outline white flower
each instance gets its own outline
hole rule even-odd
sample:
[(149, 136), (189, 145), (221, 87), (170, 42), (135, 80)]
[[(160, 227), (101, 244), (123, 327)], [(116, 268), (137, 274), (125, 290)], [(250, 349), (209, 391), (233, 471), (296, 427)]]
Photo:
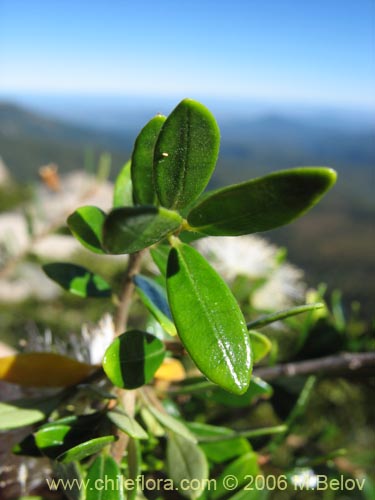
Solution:
[(254, 235), (249, 235), (238, 237), (211, 237), (198, 240), (196, 244), (198, 249), (225, 280), (231, 284), (239, 276), (244, 276), (252, 280), (265, 279), (265, 284), (256, 289), (253, 293), (251, 299), (253, 307), (262, 310), (273, 310), (282, 309), (303, 300), (305, 292), (305, 285), (302, 280), (304, 272), (289, 263), (279, 263), (277, 258), (279, 249), (262, 238)]

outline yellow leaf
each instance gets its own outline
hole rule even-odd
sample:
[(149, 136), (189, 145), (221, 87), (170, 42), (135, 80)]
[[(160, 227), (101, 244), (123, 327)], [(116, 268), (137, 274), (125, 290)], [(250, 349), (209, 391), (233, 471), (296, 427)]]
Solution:
[(5, 357), (0, 359), (0, 380), (18, 384), (23, 386), (40, 387), (64, 387), (77, 384), (89, 375), (95, 368), (94, 366), (80, 362), (65, 356), (53, 353), (41, 352), (35, 352), (33, 353), (23, 353)]
[(170, 382), (174, 382), (181, 381), (185, 379), (185, 371), (181, 362), (175, 359), (171, 358), (166, 358), (163, 363), (160, 367), (156, 372), (154, 376), (157, 380), (167, 381)]

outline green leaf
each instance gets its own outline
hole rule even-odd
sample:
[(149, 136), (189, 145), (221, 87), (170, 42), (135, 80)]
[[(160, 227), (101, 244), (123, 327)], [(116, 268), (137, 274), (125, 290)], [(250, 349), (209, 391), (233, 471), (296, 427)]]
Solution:
[(166, 428), (182, 437), (186, 440), (191, 442), (196, 443), (197, 441), (196, 437), (191, 433), (185, 424), (176, 418), (166, 413), (162, 413), (155, 408), (151, 406), (148, 408), (150, 412), (156, 419), (160, 424)]
[(127, 454), (127, 466), (128, 478), (133, 482), (127, 485), (127, 500), (135, 500), (140, 497), (137, 496), (138, 490), (138, 483), (137, 481), (141, 474), (142, 459), (141, 448), (140, 442), (130, 438), (128, 443)]
[(34, 433), (28, 436), (17, 445), (12, 451), (17, 454), (36, 456), (44, 455), (54, 459), (59, 456), (64, 452), (95, 437), (103, 420), (103, 412), (97, 412), (87, 415), (77, 416), (75, 415), (66, 417), (44, 424)]
[(62, 445), (68, 433), (70, 432), (71, 428), (69, 425), (63, 424), (57, 424), (53, 425), (50, 425), (44, 428), (40, 429), (34, 434), (36, 446), (40, 449), (49, 448), (49, 447), (58, 446)]
[(129, 160), (123, 167), (116, 179), (114, 187), (113, 200), (113, 207), (133, 206), (133, 189), (131, 177), (131, 161)]
[(86, 442), (80, 444), (71, 448), (57, 457), (57, 460), (63, 463), (69, 463), (73, 461), (79, 461), (100, 451), (109, 444), (113, 443), (116, 439), (114, 435), (109, 435), (92, 439)]
[(262, 316), (248, 323), (247, 326), (250, 329), (257, 328), (261, 328), (265, 326), (274, 322), (283, 320), (290, 317), (303, 313), (323, 308), (326, 306), (322, 303), (312, 303), (314, 304), (309, 304), (295, 307), (274, 313)]
[(150, 253), (153, 260), (155, 264), (158, 268), (162, 276), (166, 276), (167, 272), (167, 264), (170, 247), (169, 245), (160, 244), (150, 249)]
[(306, 167), (276, 172), (269, 175), (217, 190), (192, 209), (188, 216), (188, 222), (193, 230), (209, 235), (236, 236), (269, 230), (289, 223), (302, 215), (315, 205), (321, 198), (333, 185), (336, 179), (336, 172), (331, 169), (320, 167)]
[(145, 206), (137, 207), (126, 207), (114, 209), (108, 216), (104, 224), (103, 233), (103, 244), (105, 249), (109, 252), (115, 254), (133, 253), (143, 249), (161, 240), (178, 229), (182, 223), (182, 219), (176, 212), (170, 211), (161, 207)]
[(153, 415), (148, 408), (144, 407), (140, 408), (140, 412), (142, 419), (148, 430), (150, 434), (156, 437), (161, 437), (165, 436), (165, 431), (164, 427), (162, 427), (158, 421)]
[(260, 473), (259, 467), (257, 461), (257, 455), (255, 452), (251, 451), (242, 456), (231, 463), (224, 469), (218, 478), (216, 484), (216, 488), (211, 492), (210, 497), (211, 499), (215, 500), (228, 493), (228, 487), (227, 478), (233, 475), (236, 480), (237, 488), (249, 483), (249, 476), (255, 476)]
[(43, 269), (47, 276), (58, 284), (63, 288), (73, 294), (83, 298), (90, 297), (102, 298), (111, 296), (111, 289), (108, 283), (98, 275), (81, 266), (69, 263), (63, 263), (57, 262), (44, 265)]
[(256, 363), (265, 357), (270, 351), (272, 347), (271, 341), (264, 335), (258, 332), (253, 330), (249, 330), (250, 343), (251, 345), (253, 356), (253, 362)]
[(227, 438), (234, 435), (232, 430), (224, 427), (214, 426), (196, 422), (188, 423), (188, 428), (193, 432), (198, 439), (199, 442), (212, 438), (217, 438), (216, 442), (200, 444), (200, 446), (208, 459), (215, 463), (220, 463), (225, 462), (238, 456), (246, 453), (252, 450), (252, 449), (247, 439), (240, 437), (233, 437), (230, 439), (226, 439), (220, 440), (220, 438)]
[(99, 455), (92, 464), (88, 470), (85, 483), (87, 484), (86, 495), (86, 500), (123, 500), (124, 498), (121, 476), (121, 472), (119, 467), (115, 460), (110, 455)]
[[(54, 462), (54, 475), (55, 477), (64, 481), (69, 481), (70, 487), (65, 489), (64, 494), (68, 500), (86, 500), (85, 489), (81, 487), (84, 483), (84, 477), (82, 469), (79, 463), (75, 462), (72, 462), (65, 464), (58, 462)], [(47, 484), (50, 481), (46, 478)]]
[(156, 193), (154, 188), (153, 173), (154, 148), (161, 129), (167, 117), (161, 115), (157, 115), (146, 124), (136, 139), (132, 155), (132, 161), (131, 174), (133, 186), (134, 203), (141, 205), (156, 205)]
[(177, 334), (175, 326), (173, 322), (166, 295), (162, 287), (152, 280), (142, 275), (136, 275), (133, 279), (138, 293), (142, 301), (150, 312), (160, 324), (166, 332), (173, 336)]
[(14, 429), (32, 424), (40, 421), (45, 418), (45, 414), (38, 408), (30, 408), (21, 406), (14, 402), (10, 403), (0, 403), (0, 430), (7, 430)]
[(168, 297), (171, 310), (179, 335), (184, 346), (197, 366), (206, 377), (227, 391), (237, 394), (243, 394), (249, 386), (251, 371), (251, 354), (250, 343), (244, 318), (236, 301), (227, 285), (200, 254), (195, 249), (179, 242), (170, 252), (168, 263), (167, 284)]
[(102, 228), (106, 215), (102, 210), (94, 206), (83, 206), (78, 209), (69, 216), (67, 220), (67, 224), (75, 238), (78, 239), (83, 246), (95, 253), (103, 254), (104, 253), (101, 242)]
[(219, 129), (215, 119), (208, 109), (199, 103), (190, 99), (185, 99), (173, 110), (162, 127), (155, 147), (154, 162), (154, 179), (156, 191), (161, 204), (168, 208), (180, 209), (187, 206), (197, 199), (206, 187), (215, 167), (219, 151), (220, 135)]
[[(172, 480), (174, 484), (178, 487), (180, 493), (187, 498), (192, 499), (196, 499), (201, 495), (205, 488), (208, 477), (208, 465), (203, 451), (194, 443), (176, 434), (171, 433), (167, 442), (167, 463), (168, 475)], [(186, 489), (189, 484), (193, 485), (190, 489)], [(197, 485), (201, 486), (197, 490)]]
[(116, 410), (107, 412), (107, 416), (111, 422), (115, 424), (118, 428), (128, 435), (135, 439), (147, 439), (148, 435), (144, 429), (140, 425), (136, 420), (124, 412), (117, 409)]
[(164, 345), (159, 339), (148, 333), (135, 330), (131, 330), (117, 337), (108, 348), (105, 353), (103, 361), (103, 367), (105, 372), (112, 383), (118, 387), (129, 389), (135, 389), (150, 382), (163, 360), (165, 355)]
[(43, 420), (57, 407), (60, 401), (60, 396), (53, 397), (45, 398), (33, 398), (16, 400), (8, 403), (0, 403), (0, 431), (20, 428)]

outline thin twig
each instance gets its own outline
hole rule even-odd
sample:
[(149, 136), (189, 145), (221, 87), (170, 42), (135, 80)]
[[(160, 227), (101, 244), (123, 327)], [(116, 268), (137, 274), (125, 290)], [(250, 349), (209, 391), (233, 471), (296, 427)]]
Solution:
[(125, 273), (121, 287), (120, 296), (115, 318), (115, 333), (117, 337), (126, 330), (126, 327), (131, 303), (131, 299), (134, 291), (135, 286), (133, 280), (134, 276), (139, 273), (141, 266), (141, 262), (143, 255), (142, 251), (130, 255), (127, 270)]
[(320, 358), (282, 364), (271, 367), (261, 367), (254, 369), (254, 375), (258, 376), (266, 381), (270, 381), (282, 376), (287, 377), (291, 377), (299, 375), (308, 375), (312, 374), (323, 375), (350, 376), (354, 374), (361, 374), (375, 376), (375, 352), (367, 352), (363, 353), (342, 353), (335, 355)]
[[(133, 277), (140, 272), (142, 258), (144, 252), (142, 251), (130, 255), (127, 268), (123, 280), (115, 317), (115, 336), (122, 334), (126, 330), (134, 287)], [(129, 436), (117, 428), (116, 432), (118, 439), (111, 447), (111, 456), (119, 463), (120, 463), (126, 451), (129, 441)], [(134, 416), (135, 412), (136, 391), (130, 391), (121, 389), (117, 389), (118, 399), (126, 413), (130, 416)]]

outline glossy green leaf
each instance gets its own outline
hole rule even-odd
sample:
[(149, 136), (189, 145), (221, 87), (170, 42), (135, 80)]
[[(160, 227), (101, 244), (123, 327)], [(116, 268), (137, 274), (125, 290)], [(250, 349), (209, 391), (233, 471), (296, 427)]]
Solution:
[(188, 221), (192, 229), (210, 235), (236, 236), (269, 230), (289, 223), (311, 209), (333, 185), (336, 179), (336, 173), (332, 169), (320, 167), (306, 167), (276, 172), (269, 175), (217, 190), (192, 209), (188, 216)]
[(157, 115), (148, 122), (136, 139), (132, 155), (131, 178), (132, 176), (134, 203), (141, 205), (152, 205), (156, 204), (157, 199), (154, 186), (153, 175), (154, 148), (161, 129), (167, 117), (161, 115)]
[(81, 266), (74, 264), (57, 262), (44, 265), (43, 269), (47, 276), (58, 284), (63, 288), (71, 293), (83, 298), (90, 297), (102, 298), (111, 296), (111, 289), (108, 283), (98, 275)]
[[(260, 473), (259, 467), (257, 461), (257, 455), (255, 452), (251, 451), (232, 462), (224, 469), (218, 478), (216, 484), (216, 488), (211, 492), (210, 497), (211, 499), (215, 500), (228, 493), (228, 477), (232, 477), (236, 478), (236, 486), (239, 488), (250, 482), (249, 476), (255, 476)], [(234, 482), (231, 483), (233, 486)]]
[(47, 423), (38, 428), (38, 430), (21, 441), (13, 450), (15, 454), (37, 456), (43, 455), (53, 459), (59, 456), (66, 451), (95, 437), (103, 421), (103, 412), (95, 412), (97, 413), (79, 416), (73, 415)]
[[(195, 422), (188, 424), (188, 427), (198, 439), (201, 448), (208, 459), (215, 463), (220, 463), (225, 462), (236, 457), (244, 454), (252, 450), (248, 440), (242, 437), (233, 437), (233, 431), (227, 428)], [(203, 442), (213, 438), (217, 438), (217, 442)], [(232, 435), (232, 439), (223, 439), (228, 437)]]
[(197, 366), (207, 378), (229, 392), (237, 394), (243, 394), (249, 386), (251, 371), (251, 354), (250, 343), (244, 318), (236, 301), (227, 285), (200, 254), (190, 246), (179, 243), (170, 252), (168, 263), (167, 284), (168, 297), (171, 310), (179, 335), (184, 346)]
[(73, 461), (79, 461), (87, 457), (95, 454), (103, 449), (103, 448), (112, 443), (117, 439), (112, 435), (108, 435), (92, 439), (86, 442), (80, 444), (71, 448), (57, 457), (57, 460), (63, 463), (69, 463)]
[(58, 446), (63, 444), (67, 434), (70, 432), (71, 428), (68, 424), (55, 424), (38, 430), (34, 435), (35, 441), (36, 446), (40, 449)]
[(145, 206), (140, 206), (136, 207), (126, 207), (114, 209), (108, 216), (104, 224), (103, 233), (103, 243), (104, 247), (109, 253), (118, 254), (133, 253), (143, 249), (161, 240), (178, 229), (182, 222), (182, 218), (176, 212), (170, 211), (161, 207)]
[[(197, 444), (187, 440), (181, 436), (171, 433), (167, 442), (167, 465), (168, 475), (179, 489), (179, 492), (188, 499), (194, 499), (199, 498), (205, 488), (206, 482), (208, 478), (208, 465), (204, 454)], [(190, 482), (192, 486), (190, 489), (186, 489)]]
[(249, 335), (251, 347), (253, 355), (253, 362), (256, 363), (265, 357), (270, 351), (272, 347), (271, 341), (264, 335), (254, 330), (249, 330)]
[(104, 253), (101, 242), (102, 228), (106, 215), (102, 210), (94, 206), (83, 206), (78, 209), (68, 217), (67, 222), (69, 228), (74, 236), (79, 240), (82, 245), (93, 252), (101, 254)]
[(99, 455), (88, 469), (85, 483), (87, 484), (86, 495), (86, 500), (123, 500), (124, 498), (123, 488), (121, 478), (121, 471), (115, 460), (109, 455)]
[(248, 323), (247, 326), (250, 329), (257, 328), (261, 328), (269, 324), (286, 319), (293, 316), (323, 308), (326, 306), (322, 303), (314, 303), (312, 304), (298, 306), (274, 313), (262, 316)]
[(133, 279), (138, 293), (142, 301), (150, 312), (160, 324), (166, 332), (173, 336), (177, 334), (172, 318), (166, 296), (166, 294), (161, 286), (154, 281), (144, 276), (136, 275)]
[(178, 435), (182, 437), (186, 440), (191, 442), (196, 443), (197, 441), (196, 437), (191, 433), (185, 424), (176, 418), (166, 413), (162, 413), (155, 408), (150, 405), (149, 410), (159, 423), (167, 429)]
[(206, 187), (215, 167), (219, 151), (220, 135), (219, 129), (215, 119), (208, 109), (201, 104), (190, 99), (185, 99), (173, 110), (162, 127), (155, 147), (154, 162), (154, 178), (155, 186), (160, 203), (167, 208), (181, 209), (187, 206), (197, 199)]
[(121, 170), (116, 179), (114, 187), (113, 198), (113, 207), (133, 206), (133, 189), (131, 177), (131, 161), (129, 160), (124, 166)]
[(108, 377), (114, 385), (128, 389), (134, 389), (150, 382), (163, 360), (165, 355), (164, 345), (159, 339), (148, 333), (135, 330), (131, 330), (117, 337), (108, 348), (105, 353), (103, 361), (103, 368)]
[(131, 417), (127, 414), (120, 410), (116, 409), (112, 411), (110, 411), (106, 414), (109, 419), (113, 423), (122, 431), (130, 436), (135, 439), (147, 439), (148, 437), (146, 432), (135, 419)]

